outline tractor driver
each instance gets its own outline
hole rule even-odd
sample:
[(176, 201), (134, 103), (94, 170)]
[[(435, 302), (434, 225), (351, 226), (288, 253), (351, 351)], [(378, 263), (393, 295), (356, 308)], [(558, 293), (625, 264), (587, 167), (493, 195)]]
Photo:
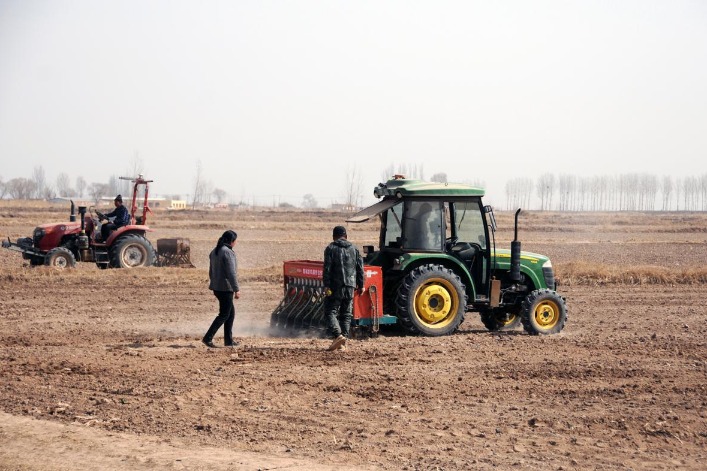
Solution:
[(131, 217), (127, 209), (123, 204), (122, 196), (119, 193), (114, 200), (115, 210), (105, 214), (97, 213), (100, 220), (111, 218), (114, 218), (112, 222), (108, 221), (101, 226), (101, 234), (103, 241), (106, 241), (111, 233), (120, 227), (128, 225), (130, 223)]

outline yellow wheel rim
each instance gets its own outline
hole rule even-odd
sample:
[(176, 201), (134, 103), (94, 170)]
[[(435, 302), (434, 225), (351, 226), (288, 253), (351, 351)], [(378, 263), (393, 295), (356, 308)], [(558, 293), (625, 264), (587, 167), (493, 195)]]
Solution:
[(430, 279), (415, 292), (415, 311), (419, 319), (423, 322), (436, 328), (442, 328), (451, 322), (454, 318), (457, 312), (459, 303), (458, 296), (451, 283), (443, 279)]
[(511, 324), (516, 321), (517, 317), (519, 317), (515, 314), (512, 314), (506, 317), (506, 316), (502, 314), (496, 317), (498, 321), (502, 326), (506, 326)]
[(554, 327), (559, 322), (560, 314), (559, 306), (555, 302), (549, 301), (543, 301), (536, 306), (534, 317), (535, 321), (540, 328), (547, 329)]

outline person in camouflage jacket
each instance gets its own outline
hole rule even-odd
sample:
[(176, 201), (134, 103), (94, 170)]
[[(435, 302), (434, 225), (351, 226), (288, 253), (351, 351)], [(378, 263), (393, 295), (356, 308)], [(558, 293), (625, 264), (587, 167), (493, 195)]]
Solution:
[(326, 248), (324, 252), (324, 259), (323, 282), (326, 296), (324, 305), (328, 326), (328, 330), (333, 340), (328, 350), (344, 349), (346, 341), (350, 334), (350, 327), (352, 316), (354, 289), (362, 294), (364, 283), (363, 261), (357, 248), (347, 240), (346, 229), (342, 226), (336, 226), (333, 230), (333, 241)]

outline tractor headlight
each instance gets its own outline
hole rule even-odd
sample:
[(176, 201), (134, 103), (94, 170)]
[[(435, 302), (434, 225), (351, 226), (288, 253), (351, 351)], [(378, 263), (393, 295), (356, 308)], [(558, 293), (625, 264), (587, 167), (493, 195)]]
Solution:
[(41, 240), (45, 235), (45, 230), (42, 228), (36, 228), (33, 233), (33, 242), (35, 246), (39, 246), (39, 243)]
[(544, 278), (547, 288), (552, 289), (550, 290), (555, 290), (557, 286), (553, 271), (551, 262), (548, 259), (542, 266), (542, 270)]

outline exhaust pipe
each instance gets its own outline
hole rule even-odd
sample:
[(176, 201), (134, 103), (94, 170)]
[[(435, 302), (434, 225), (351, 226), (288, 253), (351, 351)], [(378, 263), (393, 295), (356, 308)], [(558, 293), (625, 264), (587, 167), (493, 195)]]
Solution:
[(521, 281), (520, 267), (520, 263), (521, 243), (518, 239), (518, 219), (521, 209), (519, 208), (515, 214), (515, 218), (514, 239), (511, 243), (511, 256), (510, 279), (513, 281)]
[[(84, 234), (85, 232), (85, 221), (86, 207), (84, 206), (79, 206), (78, 211), (79, 209), (80, 219), (80, 225), (81, 233)], [(72, 215), (73, 213), (73, 201), (72, 203)], [(74, 221), (75, 219), (75, 215), (73, 215)]]
[(75, 222), (76, 220), (75, 206), (73, 200), (70, 200), (71, 204), (70, 217), (70, 222)]
[(86, 261), (91, 259), (90, 255), (89, 246), (89, 239), (85, 231), (85, 222), (86, 206), (79, 206), (78, 210), (80, 215), (80, 234), (78, 238), (78, 246), (80, 250), (81, 256), (82, 261)]

